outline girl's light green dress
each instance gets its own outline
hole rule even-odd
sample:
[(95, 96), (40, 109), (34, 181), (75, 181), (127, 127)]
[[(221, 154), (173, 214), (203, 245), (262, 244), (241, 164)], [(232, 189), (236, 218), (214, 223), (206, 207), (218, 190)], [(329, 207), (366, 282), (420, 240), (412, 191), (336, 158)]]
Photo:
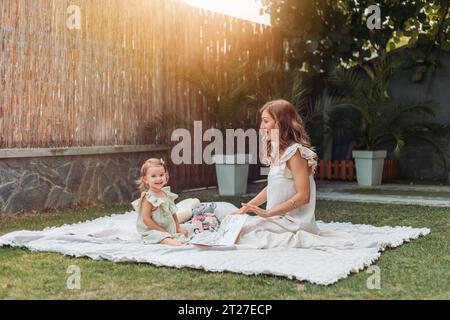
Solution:
[[(140, 198), (132, 202), (132, 206), (138, 214), (137, 223), (137, 230), (141, 235), (144, 241), (152, 244), (156, 244), (167, 238), (174, 238), (180, 241), (187, 241), (183, 234), (176, 232), (176, 223), (173, 217), (177, 210), (174, 200), (179, 196), (176, 194), (171, 192), (169, 185), (160, 189), (167, 195), (163, 197), (157, 197), (148, 192), (142, 192)], [(151, 229), (144, 223), (141, 211), (141, 205), (145, 198), (155, 208), (152, 212), (152, 218), (155, 223), (164, 228), (168, 232), (163, 232)]]

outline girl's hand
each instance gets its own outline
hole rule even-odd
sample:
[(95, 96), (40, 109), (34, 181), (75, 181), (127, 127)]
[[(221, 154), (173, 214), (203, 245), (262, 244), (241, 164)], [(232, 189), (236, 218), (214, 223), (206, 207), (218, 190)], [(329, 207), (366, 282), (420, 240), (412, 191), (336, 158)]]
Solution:
[(242, 203), (242, 204), (247, 211), (253, 212), (259, 216), (265, 218), (271, 217), (272, 216), (269, 210), (262, 209), (257, 206), (246, 203)]
[(180, 233), (183, 234), (187, 239), (189, 235), (189, 231), (187, 229), (180, 227), (177, 229), (177, 233)]

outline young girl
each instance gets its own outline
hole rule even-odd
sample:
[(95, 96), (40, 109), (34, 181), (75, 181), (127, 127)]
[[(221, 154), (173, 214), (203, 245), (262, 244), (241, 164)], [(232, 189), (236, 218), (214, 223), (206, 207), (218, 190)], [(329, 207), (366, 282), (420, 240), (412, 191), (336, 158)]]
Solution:
[(141, 168), (140, 177), (137, 181), (141, 194), (141, 198), (132, 202), (133, 207), (138, 214), (137, 225), (137, 229), (144, 240), (148, 243), (156, 244), (158, 243), (175, 246), (185, 245), (185, 243), (189, 234), (188, 230), (181, 227), (178, 221), (176, 213), (177, 208), (174, 201), (178, 196), (170, 191), (170, 186), (165, 187), (169, 179), (168, 171), (164, 162), (162, 159), (151, 158), (146, 161)]
[[(354, 244), (354, 239), (350, 234), (321, 230), (317, 226), (315, 219), (316, 188), (314, 178), (314, 174), (317, 164), (317, 156), (311, 146), (309, 136), (306, 131), (302, 120), (291, 103), (284, 100), (275, 100), (267, 103), (260, 109), (261, 119), (261, 128), (265, 133), (267, 144), (265, 148), (267, 153), (265, 157), (270, 165), (267, 185), (260, 193), (247, 203), (243, 203), (241, 208), (234, 214), (243, 214), (247, 212), (253, 212), (257, 215), (248, 217), (237, 242), (239, 244), (257, 248), (290, 247), (299, 247), (304, 248), (320, 246), (337, 247), (342, 247)], [(266, 210), (258, 207), (267, 201)]]

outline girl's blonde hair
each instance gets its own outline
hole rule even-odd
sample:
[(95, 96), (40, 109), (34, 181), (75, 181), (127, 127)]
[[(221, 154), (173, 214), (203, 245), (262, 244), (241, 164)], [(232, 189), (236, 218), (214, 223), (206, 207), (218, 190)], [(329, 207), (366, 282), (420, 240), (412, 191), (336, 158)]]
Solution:
[(146, 160), (142, 166), (140, 172), (140, 176), (138, 180), (136, 180), (138, 187), (141, 192), (146, 191), (148, 190), (149, 186), (144, 182), (144, 178), (147, 174), (148, 168), (153, 167), (163, 166), (166, 174), (166, 183), (168, 183), (169, 179), (169, 175), (167, 167), (165, 161), (161, 158), (159, 159), (155, 158), (151, 158), (147, 160)]
[[(278, 125), (279, 133), (279, 150), (284, 150), (291, 144), (295, 142), (300, 144), (314, 151), (314, 149), (311, 145), (310, 137), (306, 131), (303, 120), (291, 103), (282, 99), (267, 102), (259, 111), (260, 117), (264, 111), (268, 112)], [(269, 164), (271, 161), (272, 145), (270, 141), (266, 141), (266, 154), (264, 154), (264, 158)]]

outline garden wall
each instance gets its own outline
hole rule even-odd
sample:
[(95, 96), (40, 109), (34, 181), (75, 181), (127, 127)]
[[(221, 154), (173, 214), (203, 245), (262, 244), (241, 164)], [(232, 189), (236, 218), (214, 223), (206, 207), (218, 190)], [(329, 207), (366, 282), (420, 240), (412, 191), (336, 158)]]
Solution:
[[(68, 207), (76, 205), (103, 203), (120, 203), (129, 202), (139, 197), (140, 193), (137, 188), (135, 181), (139, 176), (139, 172), (143, 162), (150, 157), (166, 157), (168, 148), (159, 146), (153, 148), (138, 146), (127, 146), (125, 151), (108, 148), (72, 148), (67, 150), (73, 155), (45, 156), (45, 149), (31, 149), (27, 151), (21, 151), (21, 158), (6, 158), (7, 154), (5, 149), (0, 152), (4, 158), (0, 161), (0, 212), (11, 213), (16, 212)], [(15, 156), (11, 151), (9, 156)]]
[[(26, 150), (30, 148), (70, 148), (101, 146), (151, 146), (165, 143), (161, 137), (170, 136), (170, 132), (159, 132), (151, 137), (147, 124), (161, 114), (175, 114), (204, 122), (203, 128), (211, 126), (204, 98), (183, 79), (187, 67), (200, 60), (221, 78), (225, 73), (223, 62), (232, 51), (240, 53), (240, 58), (256, 66), (270, 61), (283, 50), (269, 27), (191, 7), (178, 0), (60, 0), (1, 0), (0, 5), (0, 144), (0, 151), (8, 149)], [(36, 202), (36, 208), (77, 203), (86, 194), (98, 200), (129, 200), (129, 190), (118, 186), (134, 180), (128, 175), (151, 154), (142, 155), (124, 153), (112, 156), (105, 154), (32, 159), (26, 158), (0, 158), (1, 200), (3, 210), (11, 211), (35, 207), (21, 202), (27, 193)], [(212, 165), (171, 166), (171, 175), (176, 177), (171, 184), (175, 191), (215, 184), (215, 171)], [(129, 170), (120, 170), (117, 184), (108, 190), (101, 188), (91, 194), (93, 181), (100, 181), (107, 162), (109, 166), (128, 166)], [(74, 190), (74, 181), (80, 182), (80, 189)], [(74, 179), (64, 175), (73, 172)]]

